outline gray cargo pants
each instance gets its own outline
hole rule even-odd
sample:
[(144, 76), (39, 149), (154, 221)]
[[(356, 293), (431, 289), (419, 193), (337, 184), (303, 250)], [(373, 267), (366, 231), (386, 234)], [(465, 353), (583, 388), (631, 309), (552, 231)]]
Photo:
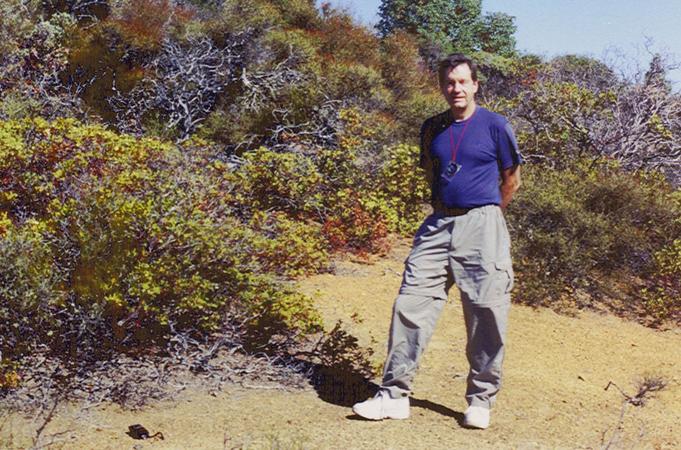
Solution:
[(466, 353), (470, 366), (467, 382), (466, 399), (470, 405), (491, 408), (501, 384), (502, 363), (513, 276), (510, 252), (510, 238), (501, 209), (494, 204), (474, 209), (462, 216), (448, 217), (435, 213), (426, 219), (416, 234), (411, 252), (405, 262), (405, 269), (399, 295), (394, 303), (388, 347), (381, 388), (388, 390), (393, 398), (409, 395), (419, 360), (429, 341), (448, 294), (449, 288), (455, 283), (460, 290), (467, 336)]

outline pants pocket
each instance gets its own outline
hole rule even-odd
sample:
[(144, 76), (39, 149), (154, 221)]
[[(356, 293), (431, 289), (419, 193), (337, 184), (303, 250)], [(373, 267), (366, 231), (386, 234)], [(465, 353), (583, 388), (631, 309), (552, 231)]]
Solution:
[(501, 261), (495, 262), (495, 268), (498, 273), (499, 281), (499, 291), (503, 295), (510, 294), (514, 285), (514, 273), (511, 260), (505, 260)]
[(458, 272), (456, 282), (462, 293), (463, 300), (480, 306), (491, 305), (498, 305), (510, 301), (510, 293), (513, 287), (513, 269), (510, 261), (501, 261), (482, 265), (463, 267)]

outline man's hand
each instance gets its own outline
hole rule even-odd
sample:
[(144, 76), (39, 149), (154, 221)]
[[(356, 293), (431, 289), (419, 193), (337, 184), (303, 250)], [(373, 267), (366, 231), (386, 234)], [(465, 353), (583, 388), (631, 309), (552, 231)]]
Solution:
[(500, 208), (505, 209), (511, 201), (514, 193), (518, 190), (521, 185), (520, 170), (520, 166), (516, 165), (507, 169), (502, 170), (501, 174), (502, 180), (500, 188), (501, 192), (501, 201)]

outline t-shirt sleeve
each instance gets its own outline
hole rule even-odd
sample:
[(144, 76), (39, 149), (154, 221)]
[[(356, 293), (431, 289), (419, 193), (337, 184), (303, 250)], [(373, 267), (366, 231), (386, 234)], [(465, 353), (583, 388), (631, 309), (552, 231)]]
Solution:
[(499, 128), (497, 138), (497, 151), (501, 169), (507, 169), (514, 166), (519, 165), (524, 163), (524, 160), (519, 150), (516, 138), (509, 122), (505, 121)]

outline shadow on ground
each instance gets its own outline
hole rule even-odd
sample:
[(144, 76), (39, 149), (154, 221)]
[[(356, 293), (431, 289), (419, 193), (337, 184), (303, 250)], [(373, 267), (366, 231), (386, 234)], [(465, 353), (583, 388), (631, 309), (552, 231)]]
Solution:
[[(339, 406), (351, 407), (354, 403), (365, 400), (375, 395), (379, 388), (377, 384), (367, 379), (362, 373), (340, 370), (336, 368), (320, 365), (316, 365), (311, 368), (310, 381), (321, 400)], [(421, 408), (429, 410), (444, 416), (453, 418), (461, 427), (463, 423), (463, 413), (451, 409), (443, 405), (428, 400), (411, 397), (410, 402), (411, 408)], [(354, 414), (350, 414), (346, 417), (351, 420), (366, 420)]]
[(378, 385), (368, 380), (364, 374), (322, 365), (313, 365), (311, 369), (310, 382), (321, 400), (335, 405), (350, 407), (355, 403), (366, 399), (374, 395), (378, 390)]
[(455, 419), (459, 425), (459, 426), (463, 426), (463, 422), (464, 416), (462, 412), (455, 411), (443, 405), (427, 400), (423, 399), (411, 398), (410, 403), (411, 407), (416, 407), (430, 410), (437, 413), (447, 417), (451, 417)]

